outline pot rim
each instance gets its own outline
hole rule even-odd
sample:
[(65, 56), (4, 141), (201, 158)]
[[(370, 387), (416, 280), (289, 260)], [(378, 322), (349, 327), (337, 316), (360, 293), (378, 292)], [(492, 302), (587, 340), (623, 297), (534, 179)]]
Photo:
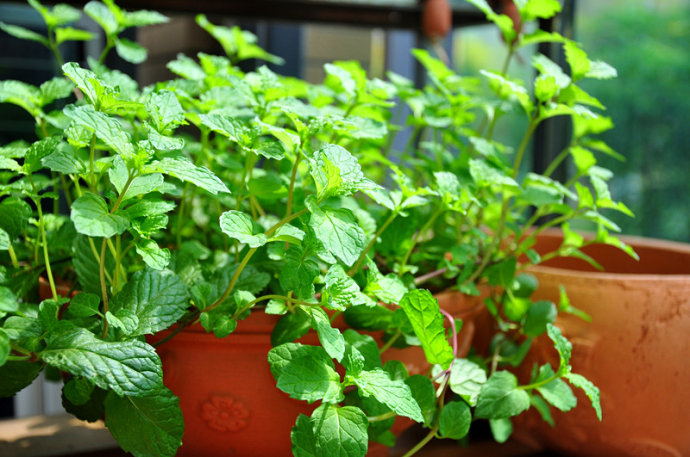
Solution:
[[(662, 252), (665, 251), (688, 256), (688, 273), (646, 273), (624, 272), (594, 271), (586, 271), (562, 267), (542, 265), (532, 265), (527, 268), (528, 271), (567, 277), (581, 277), (595, 279), (626, 280), (642, 280), (670, 282), (675, 281), (688, 281), (690, 277), (690, 244), (681, 242), (647, 237), (627, 235), (619, 235), (619, 239), (634, 249), (640, 248)], [(558, 238), (563, 236), (562, 229), (552, 228), (541, 233), (536, 237), (552, 238)], [(588, 232), (579, 233), (586, 239), (595, 237), (594, 233)]]

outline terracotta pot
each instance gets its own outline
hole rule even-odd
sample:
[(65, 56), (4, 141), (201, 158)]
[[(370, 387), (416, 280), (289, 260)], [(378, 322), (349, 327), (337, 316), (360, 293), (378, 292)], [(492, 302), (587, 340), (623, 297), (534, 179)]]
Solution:
[[(600, 388), (603, 417), (601, 424), (596, 418), (587, 398), (578, 392), (578, 406), (567, 414), (554, 410), (555, 428), (550, 428), (535, 414), (517, 422), (516, 437), (555, 450), (580, 456), (677, 457), (690, 456), (690, 395), (686, 392), (690, 382), (690, 364), (684, 359), (690, 351), (690, 245), (637, 238), (624, 238), (640, 256), (639, 263), (611, 246), (597, 245), (588, 248), (584, 251), (603, 265), (606, 272), (596, 271), (582, 261), (573, 258), (557, 259), (530, 269), (540, 282), (535, 299), (547, 299), (558, 303), (560, 284), (565, 287), (572, 305), (587, 312), (592, 318), (591, 324), (570, 315), (559, 316), (557, 324), (573, 344), (572, 361), (573, 371), (584, 375)], [(556, 362), (557, 356), (550, 341), (545, 338), (536, 342), (532, 351), (533, 360)], [(549, 233), (540, 237), (536, 247), (538, 251), (551, 250), (561, 244), (560, 234)]]
[[(236, 332), (221, 340), (206, 332), (198, 325), (183, 331), (157, 348), (163, 364), (165, 385), (179, 397), (185, 423), (185, 434), (178, 455), (200, 457), (222, 455), (236, 455), (244, 457), (286, 456), (291, 454), (290, 431), (300, 413), (309, 415), (315, 406), (294, 399), (277, 389), (267, 361), (267, 353), (271, 349), (270, 334), (278, 318), (258, 311), (240, 323)], [(465, 320), (457, 345), (464, 356), (469, 348), (474, 331), (473, 318), (484, 309), (478, 300), (467, 300), (460, 293), (446, 293), (438, 296), (441, 306), (455, 316)], [(384, 360), (395, 359), (402, 360), (413, 374), (427, 371), (429, 366), (420, 347), (400, 350), (392, 349), (384, 353)], [(388, 456), (388, 448), (371, 442), (368, 456)], [(399, 434), (410, 425), (411, 421), (399, 418), (394, 426), (394, 433)], [(301, 341), (307, 344), (319, 344), (315, 334), (308, 334)], [(164, 337), (168, 332), (160, 332), (153, 340)]]

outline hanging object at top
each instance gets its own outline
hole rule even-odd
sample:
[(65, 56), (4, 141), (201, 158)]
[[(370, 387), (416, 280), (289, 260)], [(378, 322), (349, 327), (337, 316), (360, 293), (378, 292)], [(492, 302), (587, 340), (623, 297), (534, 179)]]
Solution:
[(452, 10), (447, 0), (426, 0), (423, 5), (422, 22), (422, 26), (425, 36), (433, 41), (438, 40), (446, 36), (449, 32), (452, 26)]

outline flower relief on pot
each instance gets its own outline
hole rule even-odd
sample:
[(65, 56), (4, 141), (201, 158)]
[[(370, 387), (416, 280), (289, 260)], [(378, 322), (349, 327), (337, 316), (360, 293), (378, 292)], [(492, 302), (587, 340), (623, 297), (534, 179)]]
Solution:
[(250, 420), (250, 411), (241, 400), (229, 394), (210, 395), (209, 398), (201, 403), (200, 413), (203, 420), (207, 423), (208, 427), (219, 432), (227, 432), (234, 433), (246, 428)]
[[(427, 433), (406, 456), (414, 454), (432, 439), (469, 440), (472, 423), (486, 419), (497, 442), (512, 437), (515, 418), (531, 408), (551, 424), (554, 410), (569, 411), (577, 404), (573, 387), (583, 390), (600, 420), (599, 388), (572, 368), (573, 347), (555, 323), (558, 313), (587, 317), (563, 298), (536, 299), (537, 282), (526, 267), (560, 256), (587, 257), (581, 249), (594, 242), (610, 244), (635, 254), (612, 234), (617, 228), (602, 211), (630, 212), (608, 193), (609, 172), (597, 165), (597, 154), (618, 155), (595, 136), (613, 126), (600, 103), (577, 85), (582, 78), (611, 79), (616, 70), (587, 56), (579, 44), (558, 34), (535, 30), (526, 23), (551, 18), (562, 9), (559, 0), (515, 0), (509, 17), (493, 10), (485, 0), (469, 0), (499, 27), (508, 51), (502, 68), (465, 78), (427, 50), (411, 51), (429, 75), (424, 88), (393, 72), (384, 79), (369, 77), (358, 61), (328, 62), (322, 84), (281, 76), (264, 64), (249, 72), (239, 65), (249, 59), (278, 64), (283, 60), (261, 49), (254, 34), (197, 16), (195, 22), (219, 42), (225, 55), (179, 55), (166, 65), (174, 76), (146, 87), (104, 64), (111, 54), (136, 65), (146, 59), (147, 50), (121, 35), (129, 28), (165, 24), (169, 19), (154, 11), (126, 11), (110, 0), (88, 2), (82, 11), (102, 29), (104, 46), (100, 55), (82, 62), (64, 62), (61, 43), (95, 39), (93, 33), (72, 27), (82, 12), (65, 4), (50, 6), (28, 0), (46, 23), (45, 34), (1, 22), (3, 32), (42, 44), (53, 53), (62, 73), (38, 86), (18, 81), (0, 81), (0, 103), (17, 104), (36, 125), (36, 138), (0, 146), (0, 396), (9, 397), (31, 383), (43, 369), (63, 373), (63, 406), (81, 420), (103, 420), (122, 449), (138, 457), (217, 456), (230, 449), (242, 456), (363, 457), (376, 445), (393, 446), (402, 423), (417, 422)], [(541, 123), (558, 115), (570, 118), (573, 127), (569, 145), (542, 174), (522, 172), (528, 144)], [(541, 53), (530, 60), (538, 76), (524, 81), (509, 76), (509, 65), (524, 47), (544, 41), (564, 46), (569, 73)], [(541, 335), (558, 358), (516, 377), (533, 343)], [(546, 253), (533, 247), (540, 232), (558, 226), (565, 240)], [(494, 135), (497, 125), (515, 121), (525, 127), (515, 144), (502, 144)], [(585, 239), (570, 228), (575, 219), (595, 224), (595, 239)], [(568, 162), (576, 174), (565, 184), (552, 179), (553, 171)], [(407, 128), (411, 138), (404, 150), (395, 150), (394, 136)], [(38, 296), (40, 276), (47, 280), (48, 298)], [(177, 365), (184, 361), (207, 362), (200, 370)], [(64, 298), (58, 277), (73, 285)], [(260, 390), (265, 409), (249, 397)]]

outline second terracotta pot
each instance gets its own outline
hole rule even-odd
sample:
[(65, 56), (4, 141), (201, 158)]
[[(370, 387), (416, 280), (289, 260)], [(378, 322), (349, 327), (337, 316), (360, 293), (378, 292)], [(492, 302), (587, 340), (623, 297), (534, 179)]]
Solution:
[[(687, 391), (690, 381), (690, 365), (686, 359), (690, 349), (690, 245), (637, 238), (624, 238), (640, 256), (639, 263), (611, 246), (594, 245), (584, 250), (605, 267), (604, 272), (594, 270), (582, 261), (572, 258), (558, 259), (530, 269), (540, 282), (535, 299), (546, 299), (559, 303), (559, 286), (564, 286), (572, 305), (585, 311), (593, 318), (591, 323), (561, 313), (556, 323), (573, 344), (572, 361), (573, 371), (584, 375), (600, 388), (603, 420), (599, 422), (584, 395), (578, 394), (578, 407), (567, 413), (554, 412), (555, 428), (548, 427), (535, 413), (517, 421), (516, 434), (520, 439), (571, 455), (618, 457), (675, 457), (690, 456), (690, 396)], [(558, 360), (550, 340), (541, 338), (533, 347), (533, 361)], [(540, 237), (536, 249), (543, 252), (556, 248), (562, 240), (561, 235), (552, 233)]]

